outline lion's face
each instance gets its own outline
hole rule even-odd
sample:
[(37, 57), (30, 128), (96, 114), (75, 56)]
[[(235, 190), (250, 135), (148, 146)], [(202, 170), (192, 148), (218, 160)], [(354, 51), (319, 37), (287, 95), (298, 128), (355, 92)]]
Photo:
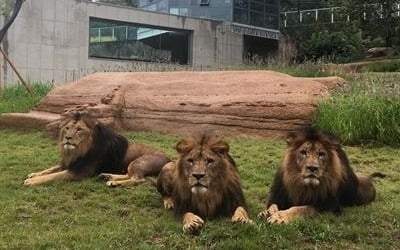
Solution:
[(93, 124), (90, 120), (84, 119), (67, 119), (62, 125), (59, 135), (59, 139), (60, 149), (64, 156), (75, 158), (86, 154), (92, 146), (94, 133), (93, 130)]
[(211, 192), (215, 192), (222, 182), (221, 178), (223, 178), (227, 171), (224, 155), (228, 153), (229, 147), (224, 141), (210, 139), (202, 142), (194, 140), (184, 140), (177, 144), (177, 150), (181, 155), (179, 162), (179, 169), (181, 177), (187, 182), (187, 188), (190, 188), (191, 193), (195, 195), (205, 195)]
[(298, 188), (307, 187), (319, 189), (323, 192), (327, 190), (335, 190), (345, 174), (342, 167), (337, 151), (340, 147), (340, 142), (336, 137), (327, 133), (314, 129), (305, 129), (289, 133), (288, 138), (287, 137), (288, 146), (283, 165), (284, 180), (287, 186), (289, 186), (294, 189)]
[(329, 157), (327, 148), (319, 142), (306, 141), (296, 149), (292, 152), (296, 155), (296, 163), (299, 172), (305, 185), (307, 185), (315, 187), (319, 185), (321, 179), (327, 172), (328, 165), (329, 161)]

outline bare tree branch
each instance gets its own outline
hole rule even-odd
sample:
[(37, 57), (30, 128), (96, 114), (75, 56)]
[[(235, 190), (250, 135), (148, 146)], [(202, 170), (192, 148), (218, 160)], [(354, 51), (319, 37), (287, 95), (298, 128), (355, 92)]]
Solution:
[(1, 43), (7, 31), (11, 25), (14, 21), (18, 14), (21, 8), (23, 3), (26, 0), (16, 0), (14, 4), (12, 15), (10, 17), (6, 22), (2, 29), (0, 31), (0, 43)]

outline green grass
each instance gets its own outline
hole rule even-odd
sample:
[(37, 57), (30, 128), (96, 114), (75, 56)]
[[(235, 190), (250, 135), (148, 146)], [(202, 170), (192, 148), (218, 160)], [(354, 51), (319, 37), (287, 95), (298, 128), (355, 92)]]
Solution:
[(365, 65), (363, 69), (364, 72), (400, 72), (400, 59), (396, 59), (392, 60), (387, 60), (378, 62), (374, 62), (370, 64)]
[[(0, 198), (2, 209), (0, 219), (0, 249), (398, 249), (400, 245), (400, 191), (399, 187), (400, 175), (398, 171), (400, 150), (384, 146), (372, 148), (360, 147), (345, 147), (354, 169), (367, 174), (377, 171), (385, 172), (389, 177), (374, 180), (377, 190), (377, 200), (371, 204), (363, 207), (346, 208), (343, 215), (337, 217), (329, 212), (308, 221), (299, 221), (290, 225), (271, 225), (256, 218), (257, 213), (263, 209), (268, 189), (271, 185), (273, 174), (284, 153), (284, 143), (278, 140), (238, 138), (228, 137), (232, 155), (238, 164), (242, 179), (242, 184), (249, 207), (250, 215), (255, 223), (251, 225), (232, 225), (229, 220), (224, 218), (205, 222), (205, 227), (199, 236), (190, 236), (183, 233), (180, 219), (175, 218), (172, 212), (163, 210), (161, 198), (153, 185), (146, 183), (137, 187), (117, 188), (108, 188), (100, 181), (93, 179), (77, 182), (54, 183), (37, 187), (26, 187), (21, 185), (26, 175), (31, 172), (41, 170), (57, 163), (59, 158), (55, 142), (45, 137), (39, 132), (23, 133), (10, 130), (0, 130)], [(177, 158), (173, 147), (179, 138), (155, 133), (132, 132), (124, 134), (131, 140), (164, 150), (173, 158)]]
[(396, 146), (400, 146), (400, 74), (383, 74), (365, 73), (352, 76), (348, 75), (349, 82), (346, 88), (335, 93), (331, 99), (325, 100), (319, 103), (315, 123), (320, 127), (335, 132), (346, 144), (358, 144), (368, 142), (381, 143)]
[(31, 96), (24, 87), (23, 85), (19, 84), (15, 84), (10, 86), (6, 88), (0, 92), (0, 113), (11, 112), (28, 112), (34, 105), (38, 103), (40, 99), (46, 95), (54, 86), (49, 83), (36, 82), (30, 85), (34, 93)]
[[(321, 63), (307, 62), (300, 64), (294, 64), (271, 60), (267, 62), (264, 62), (260, 60), (254, 60), (245, 65), (235, 66), (241, 70), (270, 70), (288, 74), (292, 76), (299, 77), (318, 77), (329, 76), (333, 73), (325, 69)], [(235, 69), (237, 68), (232, 68)]]

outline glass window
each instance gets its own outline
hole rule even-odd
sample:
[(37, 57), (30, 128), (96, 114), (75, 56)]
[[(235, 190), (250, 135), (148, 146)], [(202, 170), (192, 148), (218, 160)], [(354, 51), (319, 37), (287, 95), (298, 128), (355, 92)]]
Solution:
[(248, 16), (248, 11), (249, 10), (245, 9), (234, 8), (233, 17), (233, 21), (239, 23), (247, 24), (249, 23)]
[(250, 5), (250, 9), (252, 10), (264, 12), (264, 2), (263, 0), (259, 1), (261, 0), (251, 0)]
[(250, 25), (258, 26), (263, 27), (264, 27), (264, 16), (263, 12), (250, 11)]
[(177, 30), (167, 29), (160, 27), (155, 27), (139, 24), (128, 23), (102, 19), (94, 18), (90, 18), (89, 29), (90, 27), (89, 38), (89, 56), (93, 57), (132, 60), (148, 61), (153, 62), (171, 63), (188, 64), (189, 42), (190, 31), (184, 30)]
[(249, 5), (248, 4), (248, 0), (234, 0), (234, 7), (239, 8), (247, 9)]

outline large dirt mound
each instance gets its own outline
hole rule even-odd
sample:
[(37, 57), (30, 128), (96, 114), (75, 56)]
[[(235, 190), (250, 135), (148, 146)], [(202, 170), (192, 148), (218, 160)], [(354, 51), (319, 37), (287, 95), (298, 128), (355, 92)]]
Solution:
[[(31, 126), (38, 126), (55, 120), (64, 109), (78, 105), (87, 105), (93, 114), (103, 122), (116, 128), (155, 131), (178, 134), (186, 134), (202, 130), (217, 130), (227, 135), (237, 134), (268, 136), (279, 136), (297, 126), (311, 123), (314, 114), (316, 102), (320, 99), (329, 96), (329, 89), (343, 83), (343, 79), (335, 77), (319, 78), (299, 78), (280, 73), (269, 71), (229, 71), (185, 72), (133, 72), (97, 73), (89, 75), (73, 83), (65, 84), (54, 89), (34, 108), (33, 112), (26, 114), (3, 114), (0, 118), (0, 124), (26, 127)], [(54, 121), (47, 129), (56, 129)], [(41, 122), (27, 122), (30, 118)]]

